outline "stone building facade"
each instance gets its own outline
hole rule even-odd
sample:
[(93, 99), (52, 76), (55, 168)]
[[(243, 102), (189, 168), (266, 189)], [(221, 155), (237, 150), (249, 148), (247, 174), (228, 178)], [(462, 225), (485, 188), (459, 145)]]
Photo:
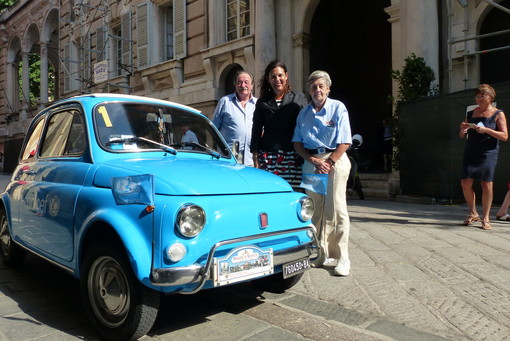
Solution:
[[(210, 117), (218, 99), (233, 90), (232, 76), (239, 69), (249, 70), (258, 79), (268, 61), (278, 58), (287, 64), (293, 89), (302, 92), (308, 73), (318, 68), (328, 71), (333, 77), (332, 95), (344, 101), (348, 107), (354, 132), (360, 132), (365, 136), (367, 155), (375, 159), (378, 154), (379, 123), (392, 112), (392, 106), (387, 101), (388, 95), (396, 95), (396, 87), (389, 75), (389, 71), (401, 69), (405, 58), (413, 53), (424, 58), (433, 69), (442, 92), (446, 93), (474, 87), (483, 79), (483, 60), (480, 49), (483, 30), (496, 31), (493, 27), (484, 28), (484, 20), (494, 12), (508, 12), (507, 1), (471, 0), (381, 0), (365, 2), (353, 0), (140, 0), (18, 0), (16, 4), (0, 13), (0, 148), (11, 168), (30, 120), (36, 112), (55, 100), (84, 93), (103, 92), (126, 93), (159, 98), (191, 105)], [(31, 96), (30, 64), (34, 53), (40, 61), (40, 82), (37, 94)], [(509, 78), (510, 72), (496, 73)]]

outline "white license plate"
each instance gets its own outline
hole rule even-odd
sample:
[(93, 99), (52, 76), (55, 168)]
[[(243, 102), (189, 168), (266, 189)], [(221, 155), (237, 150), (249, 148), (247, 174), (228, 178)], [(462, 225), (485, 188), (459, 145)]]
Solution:
[(304, 258), (302, 259), (288, 263), (283, 265), (283, 278), (288, 278), (298, 274), (302, 273), (307, 270), (310, 269), (310, 262), (309, 258)]
[(272, 249), (264, 251), (255, 246), (239, 247), (231, 252), (223, 258), (214, 258), (214, 286), (219, 286), (247, 280), (271, 274), (274, 272), (273, 260), (273, 254)]

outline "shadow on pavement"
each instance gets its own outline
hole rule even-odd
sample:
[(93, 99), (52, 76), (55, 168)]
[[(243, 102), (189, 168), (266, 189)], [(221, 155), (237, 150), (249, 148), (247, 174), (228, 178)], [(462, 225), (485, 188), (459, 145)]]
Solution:
[(226, 287), (202, 291), (196, 294), (190, 295), (174, 294), (162, 297), (162, 302), (156, 323), (151, 331), (148, 335), (155, 337), (205, 323), (209, 322), (211, 316), (224, 312), (232, 314), (239, 314), (253, 307), (263, 303), (258, 299), (262, 292), (252, 288), (250, 284), (240, 284)]
[[(28, 340), (33, 338), (27, 334), (32, 334), (38, 337), (58, 337), (57, 333), (67, 335), (66, 339), (76, 339), (92, 341), (100, 340), (90, 324), (84, 312), (79, 289), (79, 281), (64, 271), (29, 253), (25, 262), (22, 266), (15, 268), (7, 268), (0, 263), (0, 320), (0, 329), (4, 326), (8, 327), (8, 338), (15, 340)], [(148, 335), (153, 336), (162, 336), (167, 333), (183, 329), (209, 321), (210, 316), (226, 311), (235, 314), (261, 303), (257, 298), (261, 292), (244, 285), (236, 285), (229, 287), (203, 291), (193, 295), (185, 295), (175, 294), (162, 297), (160, 309), (156, 323)], [(242, 293), (232, 294), (239, 289)], [(49, 327), (41, 330), (41, 326)]]
[(8, 334), (14, 339), (21, 340), (26, 340), (30, 337), (24, 334), (37, 334), (30, 331), (30, 324), (37, 328), (48, 326), (42, 333), (51, 334), (61, 331), (65, 334), (72, 335), (85, 340), (97, 340), (83, 312), (79, 291), (79, 283), (71, 275), (29, 253), (25, 262), (21, 267), (9, 268), (0, 265), (0, 291), (5, 297), (0, 297), (2, 304), (2, 324), (11, 327)]

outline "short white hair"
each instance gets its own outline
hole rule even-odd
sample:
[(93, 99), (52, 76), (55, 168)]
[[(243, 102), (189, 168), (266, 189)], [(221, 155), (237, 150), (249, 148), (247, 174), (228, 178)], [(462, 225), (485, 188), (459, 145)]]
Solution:
[(332, 84), (331, 78), (327, 72), (320, 70), (316, 70), (310, 74), (306, 83), (306, 89), (309, 90), (311, 86), (312, 83), (319, 79), (324, 79), (328, 88), (330, 88)]

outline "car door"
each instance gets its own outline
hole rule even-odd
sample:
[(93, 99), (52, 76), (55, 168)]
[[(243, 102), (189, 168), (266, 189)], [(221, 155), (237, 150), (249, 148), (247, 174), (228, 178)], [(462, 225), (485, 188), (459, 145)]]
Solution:
[(79, 108), (71, 106), (51, 113), (44, 122), (44, 129), (38, 145), (27, 143), (22, 154), (22, 161), (16, 170), (15, 178), (17, 195), (18, 219), (13, 225), (16, 234), (23, 243), (38, 252), (50, 258), (56, 258), (66, 261), (71, 261), (73, 257), (75, 204), (77, 196), (82, 187), (91, 164), (87, 159), (87, 145), (84, 120)]

